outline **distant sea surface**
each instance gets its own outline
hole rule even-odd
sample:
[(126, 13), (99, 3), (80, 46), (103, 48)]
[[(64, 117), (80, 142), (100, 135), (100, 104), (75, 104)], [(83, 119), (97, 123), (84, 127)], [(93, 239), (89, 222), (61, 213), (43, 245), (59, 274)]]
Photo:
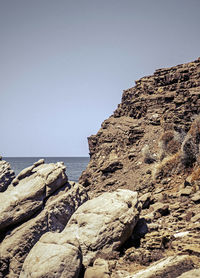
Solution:
[(69, 180), (77, 182), (81, 174), (86, 168), (89, 162), (89, 157), (3, 157), (3, 160), (5, 160), (10, 163), (11, 167), (14, 171), (16, 175), (25, 168), (32, 165), (33, 163), (37, 161), (41, 158), (45, 158), (45, 163), (54, 163), (62, 161), (65, 165), (67, 167), (66, 170), (67, 175)]

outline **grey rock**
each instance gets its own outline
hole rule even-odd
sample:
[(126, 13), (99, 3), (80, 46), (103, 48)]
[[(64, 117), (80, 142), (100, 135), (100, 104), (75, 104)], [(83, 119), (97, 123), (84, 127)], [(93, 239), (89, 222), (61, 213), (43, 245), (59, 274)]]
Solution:
[[(8, 189), (4, 192), (0, 194), (0, 231), (5, 229), (18, 223), (21, 223), (29, 219), (35, 213), (42, 208), (47, 198), (55, 191), (62, 186), (67, 182), (67, 177), (65, 171), (65, 166), (61, 163), (54, 164), (44, 164), (37, 167), (33, 169), (33, 173), (31, 175), (20, 180), (17, 186), (15, 187), (11, 184)], [(30, 172), (30, 166), (29, 169), (25, 171), (21, 172), (20, 177), (25, 175)]]
[(178, 256), (172, 256), (162, 259), (148, 267), (147, 268), (129, 276), (126, 276), (126, 278), (167, 278), (174, 278), (179, 276), (183, 273), (187, 271), (192, 269), (194, 266), (194, 264), (190, 256), (186, 255), (182, 255)]
[[(47, 239), (45, 236), (45, 241), (47, 245), (44, 245), (44, 237), (41, 238), (28, 255), (24, 263), (22, 272), (20, 277), (30, 277), (28, 273), (32, 273), (33, 269), (32, 265), (34, 264), (34, 269), (36, 270), (41, 268), (41, 261), (34, 258), (38, 255), (41, 258), (45, 257), (47, 252), (49, 257), (57, 255), (55, 255), (59, 249), (54, 250), (52, 245), (50, 249), (47, 244), (51, 244), (52, 240), (59, 246), (65, 246), (72, 239), (76, 238), (82, 251), (83, 259), (83, 263), (86, 267), (94, 259), (98, 251), (110, 252), (118, 248), (130, 237), (139, 217), (139, 212), (137, 208), (137, 193), (129, 190), (118, 190), (115, 192), (109, 193), (105, 193), (98, 197), (86, 202), (77, 209), (70, 219), (65, 229), (60, 233), (49, 233)], [(48, 268), (47, 270), (42, 272), (43, 277), (53, 277), (49, 275)], [(57, 271), (57, 265), (52, 264), (51, 270), (52, 272)], [(70, 262), (66, 266), (62, 266), (66, 270)], [(38, 278), (42, 276), (34, 276)]]
[(180, 276), (177, 278), (200, 278), (200, 268), (198, 269), (196, 269), (188, 271), (184, 273)]
[(0, 265), (3, 265), (0, 268), (0, 278), (4, 277), (5, 273), (9, 273), (9, 278), (19, 277), (20, 272), (24, 261), (26, 257), (31, 249), (37, 242), (43, 234), (49, 231), (56, 232), (61, 232), (65, 227), (67, 223), (71, 216), (78, 207), (83, 203), (88, 200), (88, 197), (86, 191), (82, 186), (78, 184), (73, 182), (69, 182), (58, 192), (49, 198), (45, 205), (44, 209), (36, 216), (25, 223), (16, 228), (8, 234), (1, 244), (0, 249)]
[(15, 174), (13, 170), (11, 168), (10, 164), (7, 162), (0, 159), (0, 192), (4, 192), (8, 187), (11, 183), (14, 178), (15, 178)]
[(20, 274), (19, 278), (39, 278), (43, 277), (48, 278), (78, 278), (81, 266), (82, 258), (81, 252), (79, 248), (79, 244), (77, 240), (70, 235), (65, 243), (55, 240), (56, 237), (51, 233), (46, 233), (35, 246), (30, 252), (24, 263), (23, 268)]

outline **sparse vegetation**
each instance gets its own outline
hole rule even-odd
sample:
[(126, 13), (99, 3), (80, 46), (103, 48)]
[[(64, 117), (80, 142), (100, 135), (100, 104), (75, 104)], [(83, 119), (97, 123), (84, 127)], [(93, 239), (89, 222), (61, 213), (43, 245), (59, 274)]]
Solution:
[(142, 153), (144, 161), (146, 164), (150, 164), (155, 162), (156, 160), (155, 156), (152, 154), (150, 150), (148, 145), (146, 144), (142, 149)]

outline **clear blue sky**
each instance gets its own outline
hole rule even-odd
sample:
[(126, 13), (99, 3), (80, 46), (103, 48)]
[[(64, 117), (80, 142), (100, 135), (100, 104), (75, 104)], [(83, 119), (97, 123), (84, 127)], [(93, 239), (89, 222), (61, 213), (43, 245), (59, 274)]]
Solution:
[(8, 156), (88, 156), (88, 150), (87, 137), (97, 132), (103, 120), (110, 116), (120, 102), (123, 89), (134, 86), (134, 81), (143, 76), (151, 74), (158, 68), (171, 66), (193, 60), (200, 56), (200, 15), (200, 0), (70, 0), (0, 0), (0, 127), (0, 155)]

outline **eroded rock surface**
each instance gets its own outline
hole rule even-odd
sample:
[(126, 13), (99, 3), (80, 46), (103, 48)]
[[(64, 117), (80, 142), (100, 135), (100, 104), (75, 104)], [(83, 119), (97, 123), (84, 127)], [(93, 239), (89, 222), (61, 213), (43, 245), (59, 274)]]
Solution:
[(65, 242), (57, 240), (57, 238), (54, 234), (50, 233), (46, 233), (35, 246), (30, 252), (24, 263), (23, 268), (19, 277), (22, 278), (38, 278), (42, 277), (51, 278), (78, 278), (81, 266), (82, 258), (81, 252), (79, 248), (79, 242), (74, 238), (72, 233)]
[(160, 260), (144, 270), (139, 271), (139, 272), (125, 278), (167, 278), (165, 277), (171, 278), (175, 278), (179, 276), (186, 271), (187, 271), (193, 268), (194, 264), (191, 257), (186, 255), (181, 255), (183, 256), (171, 256), (167, 258)]
[[(116, 192), (110, 193), (105, 193), (98, 197), (86, 202), (77, 209), (70, 219), (65, 229), (60, 233), (53, 233), (43, 236), (33, 248), (25, 260), (22, 272), (23, 275), (27, 274), (31, 265), (34, 264), (34, 269), (37, 269), (37, 264), (40, 269), (40, 263), (39, 259), (38, 262), (32, 254), (40, 254), (41, 258), (45, 257), (48, 249), (48, 257), (54, 256), (55, 249), (48, 248), (48, 244), (52, 244), (52, 241), (61, 246), (65, 246), (71, 239), (75, 237), (82, 253), (83, 261), (84, 266), (88, 266), (99, 252), (108, 253), (118, 249), (130, 236), (137, 222), (139, 214), (138, 202), (137, 197), (137, 193), (127, 190), (117, 190)], [(44, 277), (49, 277), (48, 270), (43, 272)], [(57, 266), (55, 266), (55, 271), (57, 271)], [(50, 269), (54, 272), (54, 268)], [(43, 245), (45, 239), (45, 245)]]
[[(44, 160), (40, 160), (33, 165), (23, 170), (5, 192), (0, 195), (2, 201), (0, 205), (2, 210), (1, 220), (0, 224), (2, 228), (0, 250), (0, 277), (18, 278), (24, 261), (30, 250), (38, 241), (42, 235), (49, 231), (60, 232), (64, 229), (68, 221), (76, 209), (88, 199), (86, 191), (81, 185), (73, 182), (68, 182), (63, 163), (49, 164), (44, 164)], [(9, 220), (9, 224), (5, 226), (5, 219)], [(7, 198), (4, 203), (4, 198)]]
[(103, 122), (97, 134), (90, 136), (88, 140), (91, 159), (86, 170), (82, 173), (79, 182), (86, 187), (91, 198), (97, 196), (106, 191), (112, 192), (118, 188), (124, 188), (137, 191), (142, 205), (142, 210), (140, 216), (146, 223), (147, 232), (143, 235), (135, 231), (127, 244), (123, 247), (119, 258), (114, 259), (116, 263), (112, 274), (112, 278), (125, 277), (125, 273), (133, 272), (133, 268), (138, 269), (147, 267), (153, 262), (172, 255), (186, 254), (196, 256), (198, 268), (200, 263), (200, 238), (199, 234), (200, 224), (200, 199), (199, 195), (200, 185), (200, 66), (200, 58), (193, 62), (179, 65), (174, 67), (156, 70), (154, 74), (140, 79), (134, 87), (124, 91), (121, 102), (111, 117)]
[(11, 183), (15, 177), (15, 173), (14, 172), (11, 168), (10, 164), (9, 163), (5, 161), (0, 157), (0, 192), (2, 192), (6, 190)]

